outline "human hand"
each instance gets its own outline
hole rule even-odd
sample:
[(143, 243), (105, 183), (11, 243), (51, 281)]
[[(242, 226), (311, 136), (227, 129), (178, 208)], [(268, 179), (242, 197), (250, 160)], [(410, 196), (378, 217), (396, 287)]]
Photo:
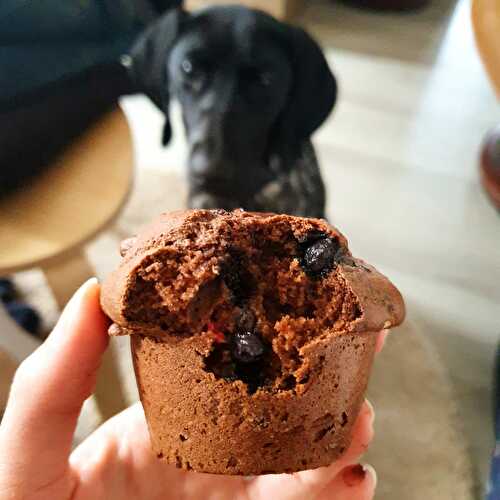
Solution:
[[(355, 425), (351, 446), (340, 459), (330, 466), (292, 474), (267, 475), (250, 478), (210, 475), (183, 471), (159, 461), (152, 452), (145, 418), (140, 404), (134, 405), (106, 422), (72, 452), (71, 447), (76, 424), (83, 403), (93, 390), (100, 361), (108, 343), (107, 320), (99, 307), (99, 287), (96, 280), (90, 280), (80, 288), (65, 309), (57, 325), (44, 344), (23, 362), (16, 373), (0, 430), (0, 499), (5, 500), (124, 500), (174, 499), (195, 500), (262, 500), (272, 498), (278, 500), (328, 500), (368, 500), (373, 498), (377, 475), (371, 467), (358, 465), (358, 461), (372, 439), (374, 414), (371, 405), (365, 401)], [(385, 333), (380, 333), (377, 350), (381, 349)]]

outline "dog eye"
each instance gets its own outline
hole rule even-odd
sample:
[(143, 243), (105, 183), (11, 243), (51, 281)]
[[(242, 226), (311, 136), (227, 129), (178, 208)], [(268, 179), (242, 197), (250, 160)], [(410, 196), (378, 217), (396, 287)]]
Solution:
[(184, 78), (182, 79), (184, 88), (192, 91), (198, 93), (202, 90), (206, 82), (207, 77), (205, 68), (202, 62), (198, 61), (193, 62), (193, 60), (185, 58), (181, 63), (180, 68)]
[(188, 59), (184, 59), (181, 64), (182, 71), (187, 75), (191, 75), (193, 72), (193, 66), (192, 62)]

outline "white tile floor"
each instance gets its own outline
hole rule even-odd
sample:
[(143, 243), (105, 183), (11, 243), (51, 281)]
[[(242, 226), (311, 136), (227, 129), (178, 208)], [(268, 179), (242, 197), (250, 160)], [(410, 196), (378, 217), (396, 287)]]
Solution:
[[(329, 193), (329, 213), (333, 221), (349, 236), (353, 250), (384, 271), (399, 285), (407, 300), (409, 315), (433, 341), (451, 375), (458, 397), (465, 430), (464, 437), (472, 451), (478, 480), (485, 477), (491, 444), (491, 374), (496, 344), (500, 336), (500, 216), (488, 203), (477, 181), (477, 159), (481, 140), (488, 129), (500, 121), (500, 108), (489, 85), (474, 45), (469, 14), (469, 0), (431, 0), (430, 6), (419, 13), (389, 14), (370, 13), (325, 0), (311, 1), (302, 21), (322, 42), (341, 85), (340, 100), (335, 112), (315, 138)], [(182, 170), (185, 154), (185, 145), (179, 132), (169, 150), (159, 148), (161, 116), (144, 98), (134, 97), (125, 101), (124, 106), (131, 118), (138, 149), (138, 164), (144, 168)], [(174, 111), (174, 128), (179, 131), (178, 111)]]

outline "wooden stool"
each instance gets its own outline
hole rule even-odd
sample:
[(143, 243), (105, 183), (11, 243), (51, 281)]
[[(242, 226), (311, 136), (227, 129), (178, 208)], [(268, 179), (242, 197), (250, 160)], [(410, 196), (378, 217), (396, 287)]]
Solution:
[[(59, 307), (63, 308), (76, 289), (94, 273), (85, 256), (84, 245), (113, 221), (126, 201), (132, 183), (133, 169), (132, 143), (126, 118), (120, 109), (116, 108), (75, 141), (49, 169), (29, 186), (0, 201), (0, 275), (41, 266)], [(116, 360), (110, 348), (103, 361), (95, 393), (102, 417), (106, 419), (125, 407), (126, 403), (120, 383)], [(17, 339), (13, 338), (9, 342), (15, 345)]]
[(471, 11), (472, 23), (477, 46), (483, 63), (498, 97), (500, 98), (500, 3), (496, 0), (473, 0)]

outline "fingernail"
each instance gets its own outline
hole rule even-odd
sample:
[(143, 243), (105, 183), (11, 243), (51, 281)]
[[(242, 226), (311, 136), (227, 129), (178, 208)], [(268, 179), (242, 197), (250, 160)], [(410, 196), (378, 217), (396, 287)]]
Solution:
[(376, 414), (374, 408), (370, 401), (367, 399), (365, 399), (365, 401), (371, 412), (372, 418), (372, 424), (373, 426), (375, 422)]
[(85, 296), (89, 288), (96, 285), (98, 281), (96, 277), (92, 277), (82, 284), (70, 300), (65, 307), (63, 312), (63, 316), (73, 316), (73, 313), (78, 309), (79, 305)]
[(367, 464), (363, 464), (363, 468), (372, 476), (372, 478), (374, 485), (374, 489), (376, 488), (378, 481), (378, 479), (376, 471), (371, 465)]
[(389, 330), (382, 330), (378, 335), (378, 337), (376, 341), (376, 345), (375, 347), (376, 353), (380, 353), (384, 347), (384, 346), (386, 342)]
[(354, 487), (360, 485), (365, 479), (368, 473), (371, 476), (375, 486), (376, 486), (377, 482), (377, 476), (375, 471), (373, 467), (369, 465), (365, 464), (357, 464), (345, 468), (341, 473), (343, 482), (349, 487)]
[(347, 486), (352, 487), (357, 486), (364, 481), (366, 476), (367, 472), (361, 464), (357, 464), (355, 465), (346, 467), (342, 472), (342, 479)]

